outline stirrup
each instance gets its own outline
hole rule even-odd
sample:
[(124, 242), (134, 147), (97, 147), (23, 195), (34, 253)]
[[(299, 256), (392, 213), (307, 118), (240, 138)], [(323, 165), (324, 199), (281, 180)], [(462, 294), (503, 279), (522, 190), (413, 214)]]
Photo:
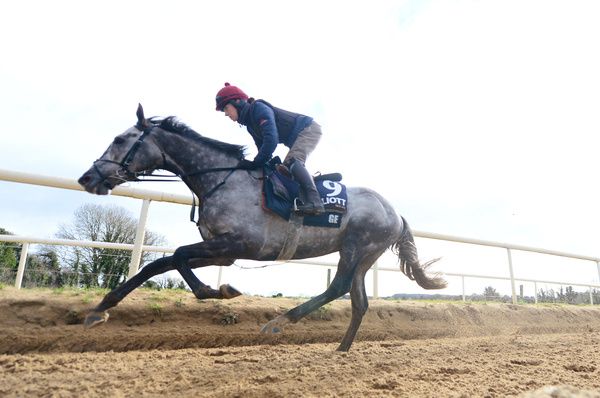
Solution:
[(307, 206), (298, 198), (294, 198), (293, 207), (294, 212), (303, 215), (317, 216), (325, 213), (325, 211), (324, 207), (321, 208), (314, 206), (310, 209), (304, 209), (299, 207), (303, 206)]
[(298, 197), (295, 197), (293, 203), (293, 209), (295, 213), (298, 213), (302, 211), (299, 208), (299, 203), (301, 207), (302, 203), (303, 204)]

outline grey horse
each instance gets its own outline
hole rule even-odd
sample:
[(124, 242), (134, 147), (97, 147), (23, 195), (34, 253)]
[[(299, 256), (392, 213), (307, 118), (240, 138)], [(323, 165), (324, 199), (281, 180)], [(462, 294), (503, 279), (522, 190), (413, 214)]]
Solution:
[(107, 310), (115, 306), (128, 294), (152, 277), (170, 270), (177, 270), (198, 299), (214, 298), (229, 299), (242, 294), (228, 284), (214, 289), (199, 280), (191, 269), (213, 265), (229, 266), (237, 259), (272, 261), (285, 256), (289, 259), (303, 259), (339, 252), (339, 261), (336, 273), (329, 287), (322, 293), (268, 322), (262, 329), (262, 333), (279, 333), (287, 323), (294, 323), (325, 304), (350, 292), (352, 311), (350, 324), (338, 348), (339, 351), (348, 351), (355, 337), (368, 306), (368, 301), (365, 289), (365, 274), (372, 265), (388, 248), (398, 255), (401, 271), (409, 278), (425, 289), (438, 289), (446, 287), (446, 282), (438, 276), (427, 275), (425, 271), (434, 260), (424, 264), (420, 264), (411, 229), (403, 218), (398, 216), (390, 204), (375, 191), (365, 188), (347, 188), (348, 208), (339, 228), (312, 227), (290, 222), (262, 208), (262, 170), (240, 170), (235, 168), (244, 155), (244, 147), (222, 142), (200, 135), (173, 117), (145, 119), (142, 105), (138, 105), (136, 125), (116, 137), (104, 153), (77, 181), (90, 193), (104, 195), (116, 186), (126, 181), (135, 181), (141, 173), (149, 173), (160, 168), (178, 175), (200, 199), (198, 228), (203, 240), (199, 243), (178, 247), (172, 256), (164, 257), (147, 264), (134, 276), (107, 294), (86, 318), (85, 325), (90, 327), (108, 320)]

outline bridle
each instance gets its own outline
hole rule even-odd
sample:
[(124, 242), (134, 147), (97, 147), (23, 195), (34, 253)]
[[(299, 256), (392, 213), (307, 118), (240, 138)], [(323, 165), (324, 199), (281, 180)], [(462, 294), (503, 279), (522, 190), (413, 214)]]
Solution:
[[(106, 159), (98, 159), (93, 162), (93, 167), (96, 172), (101, 178), (100, 184), (111, 177), (103, 173), (97, 165), (98, 162), (105, 162), (119, 165), (120, 167), (116, 172), (114, 177), (120, 178), (126, 181), (128, 180), (133, 181), (149, 181), (147, 180), (140, 180), (138, 176), (149, 175), (142, 172), (133, 172), (129, 170), (129, 166), (133, 160), (135, 156), (145, 139), (151, 132), (156, 125), (149, 125), (141, 129), (142, 133), (138, 139), (134, 143), (120, 162)], [(166, 160), (165, 155), (161, 150), (161, 152), (163, 159), (163, 167)], [(131, 179), (127, 179), (126, 177), (135, 177)], [(171, 180), (159, 180), (162, 181), (173, 181)], [(141, 126), (136, 126), (139, 130)], [(169, 176), (160, 176), (164, 178)], [(175, 175), (171, 177), (178, 177)]]
[[(153, 124), (142, 126), (138, 123), (135, 127), (143, 132), (137, 140), (136, 140), (120, 162), (106, 159), (98, 159), (93, 162), (93, 167), (95, 171), (101, 178), (99, 185), (110, 177), (122, 179), (124, 181), (133, 181), (137, 182), (150, 181), (162, 181), (173, 182), (177, 178), (183, 179), (185, 177), (205, 174), (213, 172), (229, 171), (222, 181), (206, 192), (200, 199), (200, 204), (204, 201), (218, 190), (236, 170), (242, 169), (238, 167), (222, 167), (201, 169), (190, 173), (179, 173), (171, 175), (165, 175), (150, 173), (145, 171), (135, 172), (129, 170), (129, 166), (146, 138), (157, 125)], [(116, 171), (114, 176), (105, 175), (96, 164), (99, 162), (104, 162), (116, 164), (121, 167)], [(193, 202), (191, 214), (191, 221), (194, 222), (196, 205), (195, 200), (195, 195), (193, 195)], [(161, 151), (163, 162), (162, 169), (166, 169), (166, 157), (163, 151)], [(144, 177), (161, 177), (159, 178), (148, 178), (140, 179), (139, 176)]]

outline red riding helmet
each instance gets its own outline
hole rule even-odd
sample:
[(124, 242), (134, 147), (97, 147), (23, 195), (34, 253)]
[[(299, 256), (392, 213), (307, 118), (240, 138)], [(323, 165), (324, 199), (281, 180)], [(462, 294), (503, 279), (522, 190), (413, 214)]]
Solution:
[(230, 85), (229, 83), (225, 83), (224, 87), (217, 92), (216, 99), (216, 111), (223, 111), (224, 107), (231, 101), (240, 99), (244, 100), (248, 100), (249, 97), (240, 89), (238, 87)]

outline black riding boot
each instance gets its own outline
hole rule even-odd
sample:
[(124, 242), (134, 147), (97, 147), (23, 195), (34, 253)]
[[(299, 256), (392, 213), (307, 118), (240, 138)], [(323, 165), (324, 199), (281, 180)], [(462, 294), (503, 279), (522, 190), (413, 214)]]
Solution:
[(300, 185), (301, 190), (303, 191), (305, 199), (305, 203), (300, 203), (295, 206), (295, 210), (300, 213), (308, 215), (318, 215), (323, 214), (325, 210), (319, 194), (317, 190), (312, 177), (306, 169), (303, 163), (299, 161), (294, 161), (289, 168), (293, 177)]

